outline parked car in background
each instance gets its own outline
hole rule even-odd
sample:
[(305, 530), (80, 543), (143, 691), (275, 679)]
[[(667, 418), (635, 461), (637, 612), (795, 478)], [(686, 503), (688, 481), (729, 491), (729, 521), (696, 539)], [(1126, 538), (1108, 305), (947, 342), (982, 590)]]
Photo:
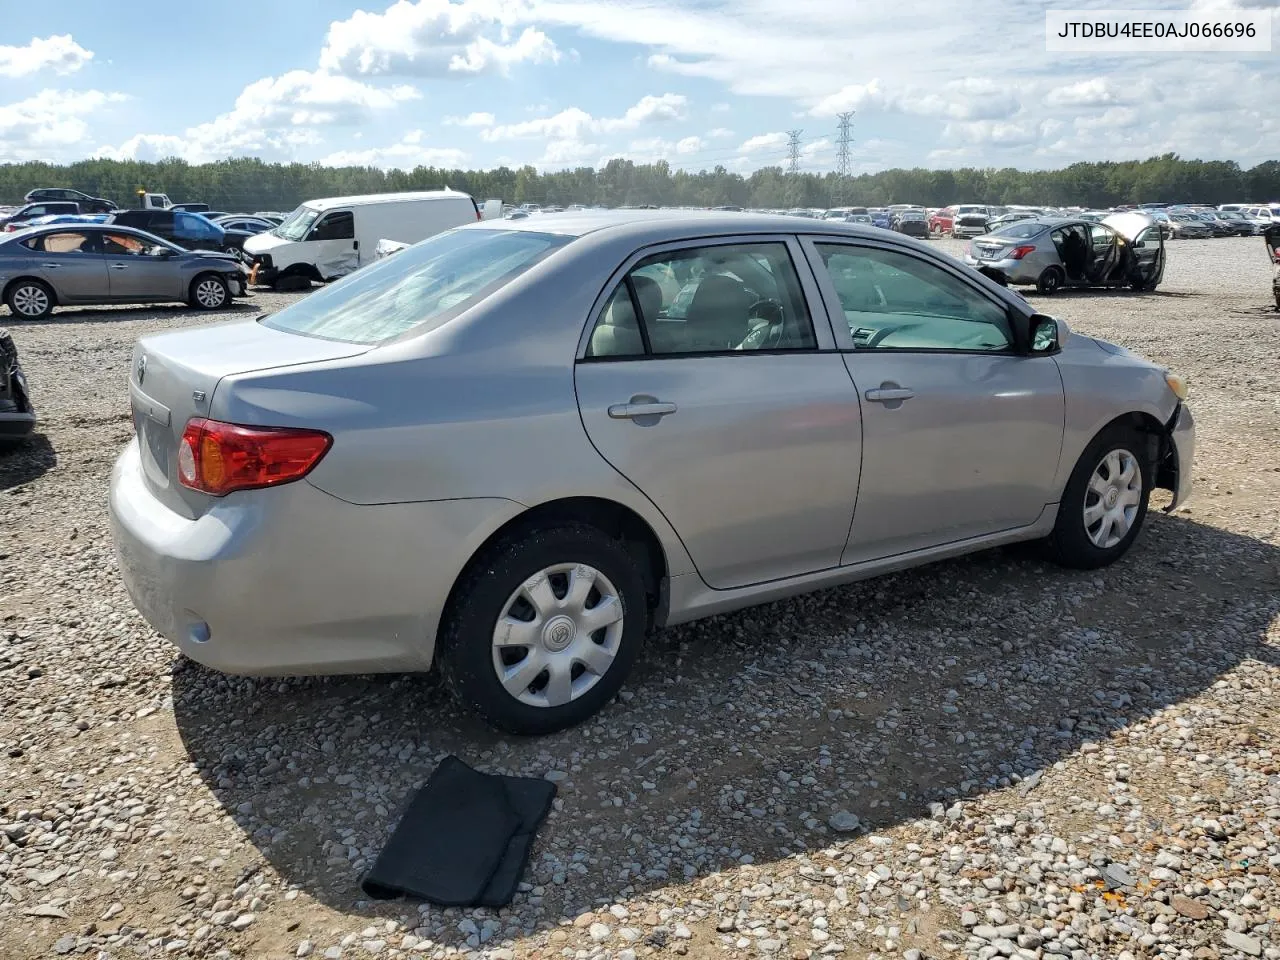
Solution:
[(928, 224), (930, 233), (936, 236), (950, 235), (954, 220), (955, 206), (947, 206), (934, 211), (928, 215)]
[(988, 209), (985, 205), (962, 204), (955, 207), (950, 234), (955, 238), (965, 238), (982, 235), (987, 232), (989, 216)]
[(235, 255), (183, 249), (161, 238), (112, 222), (101, 224), (55, 224), (0, 236), (0, 290), (11, 313), (24, 320), (44, 319), (58, 306), (181, 301), (206, 309), (220, 308), (247, 291), (247, 272)]
[(890, 226), (893, 231), (918, 238), (927, 238), (929, 234), (926, 216), (923, 210), (909, 209), (897, 212), (893, 215)]
[(1188, 213), (1182, 213), (1168, 212), (1168, 239), (1204, 239), (1213, 237), (1214, 231), (1205, 221)]
[(872, 223), (875, 227), (883, 229), (891, 229), (891, 215), (888, 210), (880, 208), (871, 208), (870, 213)]
[[(142, 616), (189, 657), (231, 674), (321, 674), (440, 669), (453, 694), (496, 726), (518, 734), (548, 733), (588, 719), (619, 693), (649, 630), (1015, 541), (1043, 540), (1050, 555), (1069, 568), (1099, 569), (1123, 556), (1139, 535), (1153, 487), (1173, 489), (1172, 510), (1190, 493), (1195, 428), (1180, 379), (1125, 350), (1078, 334), (944, 254), (890, 233), (827, 221), (741, 214), (614, 213), (479, 223), (439, 234), (260, 319), (145, 336), (136, 346), (129, 377), (136, 433), (113, 468), (109, 519), (124, 581)], [(697, 287), (682, 318), (668, 309), (691, 281)]]
[(0, 327), (0, 446), (26, 436), (34, 431), (37, 419), (27, 380), (19, 362), (18, 352), (11, 333)]
[(258, 217), (245, 215), (226, 214), (220, 217), (210, 219), (225, 230), (233, 230), (253, 234), (257, 234), (274, 229), (278, 224), (272, 221)]
[(1041, 294), (1051, 294), (1065, 287), (1127, 287), (1143, 291), (1155, 290), (1162, 278), (1165, 262), (1163, 234), (1157, 221), (1141, 212), (1112, 214), (1099, 224), (1077, 218), (1039, 218), (1017, 222), (971, 242), (963, 260), (996, 281), (1013, 285), (1035, 285)]
[(1212, 217), (1234, 236), (1251, 236), (1256, 235), (1260, 232), (1256, 221), (1237, 211), (1218, 211), (1207, 215)]
[(45, 201), (26, 204), (0, 219), (0, 226), (9, 231), (18, 229), (36, 218), (53, 215), (75, 215), (82, 212), (78, 203), (65, 201)]
[(228, 229), (212, 222), (200, 214), (171, 209), (134, 209), (118, 211), (112, 215), (109, 222), (131, 227), (156, 235), (188, 249), (236, 252), (243, 249), (246, 241), (255, 235), (247, 231)]
[(177, 211), (205, 214), (211, 210), (209, 203), (200, 202), (190, 202), (186, 203), (176, 203), (171, 205), (170, 209)]
[(479, 207), (470, 195), (450, 190), (328, 198), (309, 201), (300, 206), (273, 232), (256, 234), (243, 245), (246, 253), (251, 257), (253, 282), (269, 285), (320, 282), (336, 279), (375, 259), (375, 248), (380, 238), (411, 244), (450, 228), (482, 219)]
[(12, 232), (55, 223), (100, 223), (105, 222), (111, 214), (56, 214), (37, 217), (31, 220), (18, 223), (7, 224), (4, 232)]
[(94, 197), (77, 190), (66, 188), (38, 188), (27, 193), (24, 199), (28, 203), (55, 201), (72, 202), (77, 204), (82, 212), (89, 213), (108, 213), (117, 209), (117, 204), (107, 199), (99, 197)]

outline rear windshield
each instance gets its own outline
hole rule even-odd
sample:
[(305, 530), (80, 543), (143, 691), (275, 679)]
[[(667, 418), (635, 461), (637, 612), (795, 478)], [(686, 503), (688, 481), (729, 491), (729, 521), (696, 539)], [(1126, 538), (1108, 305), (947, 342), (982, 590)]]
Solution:
[(573, 238), (564, 236), (518, 231), (478, 230), (453, 230), (434, 236), (321, 289), (261, 321), (266, 327), (333, 340), (364, 344), (379, 344), (411, 331), (422, 332), (436, 328), (487, 297)]
[(1026, 239), (1036, 236), (1045, 229), (1043, 225), (1033, 222), (1016, 222), (1000, 227), (989, 235), (1017, 239)]

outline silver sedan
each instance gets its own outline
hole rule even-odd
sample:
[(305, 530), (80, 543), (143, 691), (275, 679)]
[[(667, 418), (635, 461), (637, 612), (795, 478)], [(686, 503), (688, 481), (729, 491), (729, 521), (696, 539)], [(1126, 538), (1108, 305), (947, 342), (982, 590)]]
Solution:
[(1143, 291), (1155, 290), (1163, 277), (1165, 258), (1162, 230), (1156, 220), (1142, 213), (1123, 213), (1107, 216), (1098, 223), (1090, 220), (1040, 217), (1011, 223), (970, 242), (964, 261), (1002, 284), (1033, 285), (1046, 296), (1066, 287), (1127, 287)]
[(26, 320), (44, 319), (58, 306), (69, 306), (184, 301), (203, 309), (219, 309), (247, 292), (247, 272), (234, 255), (217, 252), (187, 250), (143, 231), (109, 224), (61, 222), (0, 235), (0, 297), (16, 317)]
[(1139, 533), (1153, 487), (1172, 489), (1175, 505), (1188, 495), (1195, 433), (1182, 382), (1166, 370), (1034, 312), (1023, 299), (922, 243), (872, 227), (756, 214), (617, 211), (480, 222), (430, 238), (261, 319), (145, 337), (135, 348), (129, 384), (136, 435), (115, 466), (108, 500), (120, 568), (139, 611), (186, 655), (223, 672), (269, 674), (424, 670), (437, 664), (460, 699), (501, 729), (524, 733), (554, 731), (587, 718), (616, 695), (651, 629), (1016, 541), (1043, 541), (1050, 555), (1071, 568), (1097, 568), (1121, 558)]

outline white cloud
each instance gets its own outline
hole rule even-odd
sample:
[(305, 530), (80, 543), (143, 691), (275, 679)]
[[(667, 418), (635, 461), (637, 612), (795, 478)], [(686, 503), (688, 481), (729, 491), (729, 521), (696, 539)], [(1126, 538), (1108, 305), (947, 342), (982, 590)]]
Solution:
[(94, 53), (77, 44), (69, 33), (41, 38), (34, 38), (25, 46), (0, 45), (0, 76), (15, 78), (29, 75), (48, 69), (59, 75), (65, 75), (78, 71), (94, 57)]
[(880, 78), (874, 78), (864, 84), (856, 84), (846, 85), (834, 93), (820, 99), (809, 111), (811, 115), (819, 117), (829, 117), (851, 110), (859, 110), (875, 107), (883, 108), (888, 104), (888, 100)]
[(775, 132), (754, 136), (748, 139), (738, 148), (740, 153), (749, 154), (764, 151), (775, 151), (785, 148), (788, 142), (788, 134), (781, 132)]
[(1045, 101), (1050, 105), (1076, 107), (1105, 105), (1115, 103), (1119, 98), (1116, 83), (1107, 77), (1096, 77), (1055, 87), (1046, 94)]
[(603, 147), (592, 139), (600, 134), (634, 130), (645, 126), (662, 124), (684, 118), (688, 101), (683, 95), (666, 93), (659, 96), (648, 95), (642, 98), (619, 117), (596, 117), (578, 107), (570, 107), (554, 115), (509, 124), (493, 126), (479, 130), (481, 139), (489, 142), (540, 138), (547, 141), (543, 156), (537, 163), (543, 167), (576, 164), (601, 155)]
[(380, 88), (347, 77), (316, 71), (294, 70), (277, 77), (267, 77), (249, 84), (237, 98), (232, 110), (207, 122), (188, 128), (181, 137), (163, 134), (142, 134), (129, 138), (122, 146), (101, 148), (97, 155), (129, 159), (157, 159), (164, 156), (178, 156), (195, 163), (237, 155), (265, 155), (271, 158), (291, 158), (300, 147), (318, 145), (322, 140), (321, 132), (336, 127), (353, 127), (368, 122), (373, 116), (421, 96), (414, 88), (402, 85)]
[(53, 160), (67, 159), (74, 149), (83, 145), (89, 136), (90, 130), (85, 118), (99, 113), (104, 107), (127, 99), (123, 94), (98, 91), (65, 91), (46, 89), (24, 100), (0, 106), (0, 162), (38, 159)]
[(448, 125), (468, 127), (492, 127), (496, 121), (494, 114), (486, 112), (473, 112), (464, 117), (446, 116), (442, 121), (443, 125)]
[(407, 76), (446, 76), (451, 74), (506, 73), (514, 64), (554, 62), (560, 59), (560, 51), (547, 35), (532, 25), (511, 38), (521, 13), (512, 5), (490, 0), (398, 0), (379, 14), (358, 10), (349, 19), (331, 22), (320, 57), (321, 68), (350, 76), (400, 75)]
[(705, 140), (695, 135), (683, 138), (676, 142), (675, 147), (676, 154), (686, 155), (695, 154), (702, 150), (706, 147)]
[(424, 144), (425, 134), (420, 130), (414, 130), (404, 136), (400, 142), (384, 147), (359, 150), (347, 150), (334, 152), (317, 161), (326, 166), (369, 166), (409, 170), (419, 166), (457, 168), (463, 165), (469, 157), (465, 151), (454, 148), (428, 146)]
[(708, 131), (706, 135), (707, 139), (724, 139), (734, 137), (734, 131), (723, 127), (719, 127)]

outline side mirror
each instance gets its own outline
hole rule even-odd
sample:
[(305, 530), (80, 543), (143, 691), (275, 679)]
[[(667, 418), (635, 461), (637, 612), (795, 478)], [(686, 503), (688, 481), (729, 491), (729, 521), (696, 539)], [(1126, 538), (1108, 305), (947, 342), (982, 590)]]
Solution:
[(1135, 249), (1140, 249), (1145, 247), (1145, 241), (1141, 240), (1138, 240), (1132, 243), (1132, 247)]
[(1036, 354), (1054, 353), (1064, 348), (1070, 336), (1070, 332), (1065, 322), (1042, 314), (1035, 314), (1030, 318), (1031, 334), (1031, 353)]

